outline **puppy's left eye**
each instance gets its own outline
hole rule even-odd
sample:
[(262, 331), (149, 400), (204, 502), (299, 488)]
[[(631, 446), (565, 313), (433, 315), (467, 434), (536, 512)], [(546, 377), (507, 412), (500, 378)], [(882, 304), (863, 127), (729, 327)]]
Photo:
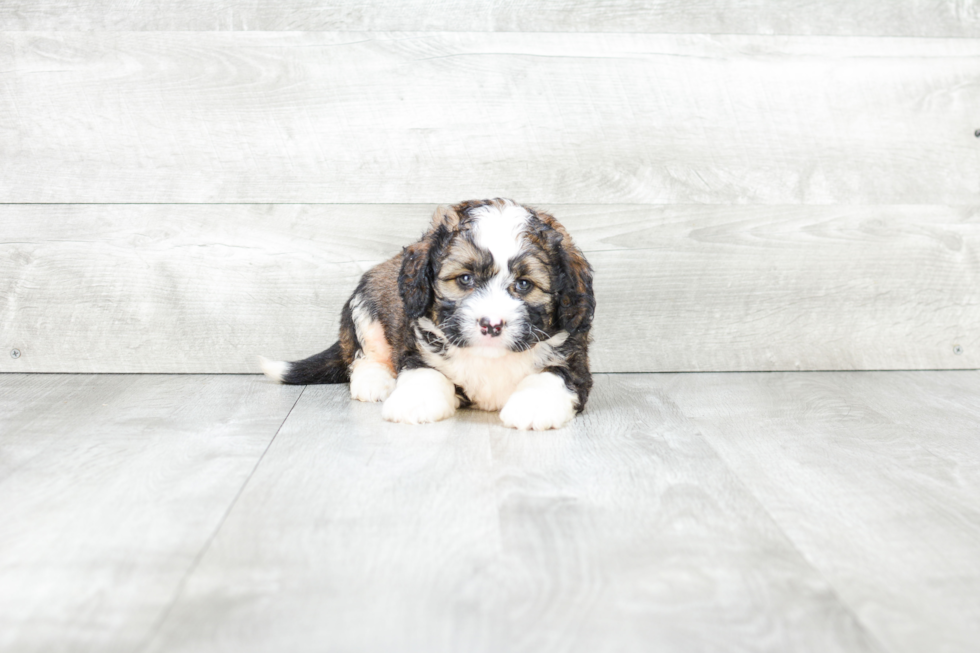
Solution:
[(524, 294), (528, 293), (535, 286), (532, 282), (527, 279), (519, 279), (515, 284), (515, 288), (519, 293)]

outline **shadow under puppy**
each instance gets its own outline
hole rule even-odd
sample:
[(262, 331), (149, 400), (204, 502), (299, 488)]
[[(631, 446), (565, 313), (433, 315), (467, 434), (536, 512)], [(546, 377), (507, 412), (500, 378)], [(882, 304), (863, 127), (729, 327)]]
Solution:
[(339, 341), (323, 352), (297, 362), (260, 361), (265, 375), (287, 384), (350, 383), (351, 397), (363, 401), (384, 401), (382, 415), (385, 420), (408, 423), (434, 422), (451, 416), (459, 406), (498, 411), (504, 424), (519, 429), (560, 428), (584, 408), (592, 383), (588, 358), (589, 333), (595, 306), (592, 269), (563, 226), (553, 216), (506, 199), (492, 199), (438, 207), (430, 228), (419, 241), (365, 273), (342, 312)]

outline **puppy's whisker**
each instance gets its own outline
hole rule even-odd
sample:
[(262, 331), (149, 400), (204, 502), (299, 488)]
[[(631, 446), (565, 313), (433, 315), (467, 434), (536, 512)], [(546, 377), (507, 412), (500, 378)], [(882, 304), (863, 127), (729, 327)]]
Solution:
[(532, 325), (530, 327), (531, 330), (530, 335), (535, 338), (535, 343), (543, 342), (549, 339), (548, 334), (542, 330)]

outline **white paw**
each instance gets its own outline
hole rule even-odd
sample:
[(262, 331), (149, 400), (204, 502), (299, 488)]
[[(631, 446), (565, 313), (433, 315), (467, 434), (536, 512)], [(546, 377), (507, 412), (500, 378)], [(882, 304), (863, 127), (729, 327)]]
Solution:
[(458, 400), (455, 393), (455, 386), (442, 373), (430, 368), (421, 368), (401, 372), (398, 377), (396, 387), (384, 404), (382, 410), (382, 417), (389, 421), (415, 424), (439, 421), (453, 415), (458, 405)]
[(562, 378), (549, 372), (530, 375), (520, 382), (500, 412), (500, 418), (506, 426), (523, 430), (545, 430), (565, 426), (575, 415), (576, 394), (567, 389)]
[(387, 366), (364, 358), (355, 361), (351, 368), (350, 392), (353, 399), (366, 402), (376, 402), (385, 400), (395, 388), (396, 380)]

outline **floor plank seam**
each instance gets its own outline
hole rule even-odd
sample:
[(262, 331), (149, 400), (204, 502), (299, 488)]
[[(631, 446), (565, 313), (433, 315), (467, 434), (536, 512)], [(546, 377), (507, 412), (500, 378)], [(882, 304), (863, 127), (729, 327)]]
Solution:
[(697, 434), (724, 465), (727, 470), (731, 473), (735, 481), (755, 502), (791, 547), (810, 568), (824, 581), (836, 600), (853, 618), (874, 646), (883, 653), (892, 653), (892, 649), (887, 647), (861, 618), (852, 605), (843, 598), (835, 584), (831, 581), (820, 567), (803, 552), (797, 543), (786, 531), (763, 502), (744, 480), (741, 476), (701, 430), (694, 419), (688, 416), (677, 403), (664, 397), (674, 408), (681, 415), (691, 424)]
[(156, 622), (148, 631), (142, 643), (133, 650), (137, 653), (144, 651), (151, 645), (155, 637), (166, 622), (183, 591), (186, 584), (212, 545), (241, 496), (295, 408), (308, 386), (304, 386), (265, 448), (232, 500), (216, 526), (190, 565), (178, 584), (170, 601)]

